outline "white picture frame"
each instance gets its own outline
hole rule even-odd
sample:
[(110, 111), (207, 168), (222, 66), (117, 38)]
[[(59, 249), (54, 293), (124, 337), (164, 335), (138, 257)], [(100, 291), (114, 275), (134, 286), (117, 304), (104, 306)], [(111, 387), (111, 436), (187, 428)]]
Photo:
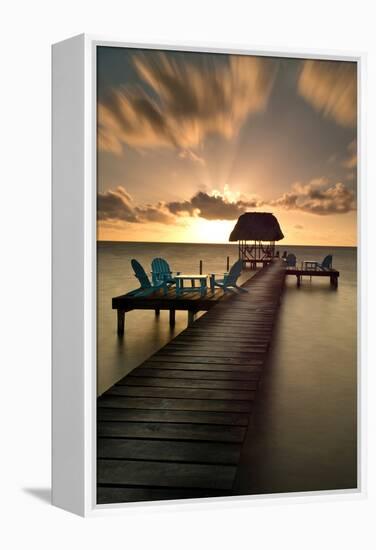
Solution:
[[(52, 383), (52, 501), (54, 505), (83, 516), (113, 513), (120, 508), (162, 506), (216, 506), (220, 502), (232, 505), (253, 505), (263, 501), (282, 502), (358, 498), (364, 498), (366, 490), (365, 437), (365, 366), (363, 360), (365, 325), (365, 308), (366, 274), (364, 254), (366, 247), (365, 222), (365, 207), (364, 140), (365, 130), (364, 111), (365, 53), (345, 54), (341, 52), (284, 50), (274, 51), (249, 46), (239, 49), (229, 45), (207, 44), (134, 44), (82, 34), (54, 45), (52, 49), (52, 185), (53, 246), (52, 265), (53, 276)], [(252, 55), (356, 61), (358, 69), (358, 351), (358, 489), (352, 490), (217, 498), (200, 500), (101, 505), (96, 505), (96, 241), (96, 46), (104, 46)]]

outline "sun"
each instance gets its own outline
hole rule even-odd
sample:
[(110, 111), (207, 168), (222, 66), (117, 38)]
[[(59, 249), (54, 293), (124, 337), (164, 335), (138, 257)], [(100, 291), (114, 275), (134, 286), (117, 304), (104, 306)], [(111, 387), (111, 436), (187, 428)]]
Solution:
[(208, 220), (198, 217), (193, 219), (190, 227), (187, 232), (187, 241), (195, 242), (214, 243), (227, 243), (235, 222), (230, 220)]

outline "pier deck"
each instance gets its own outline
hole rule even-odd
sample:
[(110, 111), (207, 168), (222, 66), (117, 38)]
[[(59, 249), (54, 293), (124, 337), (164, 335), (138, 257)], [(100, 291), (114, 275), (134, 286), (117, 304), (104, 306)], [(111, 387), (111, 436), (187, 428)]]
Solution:
[(302, 282), (302, 277), (328, 277), (330, 280), (330, 285), (335, 288), (339, 287), (338, 286), (338, 279), (340, 275), (338, 271), (334, 269), (319, 269), (321, 268), (313, 269), (307, 269), (295, 267), (286, 267), (285, 270), (286, 275), (295, 275), (297, 279), (297, 286), (300, 287)]
[[(243, 285), (249, 292), (213, 299), (208, 312), (133, 371), (98, 398), (97, 421), (97, 503), (103, 503), (231, 495), (239, 460), (260, 378), (266, 358), (285, 277), (285, 270), (281, 261), (276, 261), (260, 271)], [(196, 297), (190, 296), (187, 301), (191, 302)]]

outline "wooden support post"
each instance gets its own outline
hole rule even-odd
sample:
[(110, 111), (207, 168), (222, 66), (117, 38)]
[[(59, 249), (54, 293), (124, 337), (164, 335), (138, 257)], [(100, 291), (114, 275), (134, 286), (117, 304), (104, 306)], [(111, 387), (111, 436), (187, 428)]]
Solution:
[(188, 326), (191, 326), (194, 322), (195, 312), (190, 310), (188, 310)]
[(158, 316), (160, 315), (160, 309), (156, 308), (155, 311), (155, 315)]
[(226, 272), (230, 271), (229, 270), (230, 263), (230, 259), (228, 255), (227, 257), (226, 266)]
[(175, 324), (175, 309), (171, 309), (170, 311), (169, 309), (169, 322), (170, 326), (174, 326)]
[(333, 288), (337, 288), (338, 286), (338, 277), (334, 275), (331, 275), (330, 278), (330, 284)]
[(117, 319), (118, 323), (117, 326), (117, 330), (118, 336), (122, 336), (124, 335), (125, 317), (125, 311), (121, 309), (118, 309), (117, 312)]
[(201, 259), (199, 262), (199, 273), (200, 275), (204, 272), (202, 271), (203, 269), (203, 262)]

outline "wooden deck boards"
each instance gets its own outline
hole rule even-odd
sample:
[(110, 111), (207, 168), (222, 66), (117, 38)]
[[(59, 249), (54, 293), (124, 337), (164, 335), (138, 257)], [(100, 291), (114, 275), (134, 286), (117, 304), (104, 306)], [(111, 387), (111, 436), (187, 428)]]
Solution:
[[(98, 398), (98, 503), (204, 497), (231, 494), (239, 458), (271, 337), (284, 279), (284, 270), (280, 262), (276, 262), (261, 270), (256, 276), (245, 283), (248, 293), (227, 296), (220, 300), (218, 292), (206, 300), (216, 304), (212, 309), (155, 354)], [(187, 305), (202, 302), (200, 296), (192, 294), (183, 297)], [(160, 299), (165, 301), (167, 309), (168, 297)]]
[(296, 276), (297, 282), (297, 286), (300, 287), (303, 279), (303, 277), (310, 277), (311, 280), (313, 276), (314, 277), (325, 277), (329, 278), (331, 287), (338, 288), (338, 280), (340, 273), (336, 270), (332, 268), (322, 269), (323, 268), (311, 269), (306, 269), (295, 267), (285, 267), (285, 275), (291, 275)]

